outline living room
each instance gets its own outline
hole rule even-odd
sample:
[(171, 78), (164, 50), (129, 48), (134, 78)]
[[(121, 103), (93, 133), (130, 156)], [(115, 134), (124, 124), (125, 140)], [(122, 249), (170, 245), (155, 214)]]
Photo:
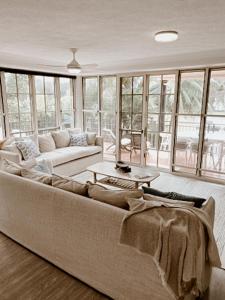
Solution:
[(225, 75), (224, 2), (168, 0), (118, 1), (30, 1), (23, 0), (2, 3), (0, 14), (1, 51), (0, 62), (0, 230), (0, 299), (188, 299), (224, 299), (225, 261), (225, 200)]

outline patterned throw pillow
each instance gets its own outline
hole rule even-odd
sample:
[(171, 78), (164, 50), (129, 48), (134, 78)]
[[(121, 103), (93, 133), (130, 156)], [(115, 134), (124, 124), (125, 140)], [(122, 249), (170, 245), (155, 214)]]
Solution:
[(16, 142), (17, 147), (21, 152), (24, 160), (27, 160), (32, 159), (40, 155), (40, 153), (35, 143), (31, 140), (28, 140), (24, 141), (20, 141)]
[(81, 133), (79, 134), (75, 134), (71, 135), (70, 140), (70, 146), (86, 146), (88, 145), (87, 140), (87, 134), (85, 133)]

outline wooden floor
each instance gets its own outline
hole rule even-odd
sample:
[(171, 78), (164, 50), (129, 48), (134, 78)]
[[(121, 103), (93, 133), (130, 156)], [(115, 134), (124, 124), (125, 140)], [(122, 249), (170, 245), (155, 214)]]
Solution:
[(18, 244), (4, 235), (0, 233), (0, 300), (105, 300), (110, 299), (97, 291), (71, 276), (56, 267)]
[[(17, 243), (0, 233), (0, 299), (3, 300), (107, 300), (111, 299), (71, 276), (40, 257), (34, 254)], [(225, 270), (221, 269), (213, 269), (212, 277), (209, 290), (202, 300), (225, 300)]]

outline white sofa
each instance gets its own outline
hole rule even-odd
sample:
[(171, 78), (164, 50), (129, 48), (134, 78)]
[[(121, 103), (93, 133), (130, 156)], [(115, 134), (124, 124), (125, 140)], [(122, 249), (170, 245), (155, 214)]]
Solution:
[[(103, 159), (103, 137), (96, 137), (95, 141), (95, 145), (81, 146), (71, 146), (59, 148), (54, 149), (53, 151), (41, 153), (36, 159), (39, 160), (46, 159), (51, 164), (53, 168), (53, 172), (58, 174), (70, 176), (77, 174), (86, 169), (86, 167), (99, 161)], [(13, 161), (17, 163), (21, 163), (22, 161), (21, 154), (10, 151), (0, 150), (0, 159), (4, 158)]]
[[(36, 182), (0, 171), (0, 231), (34, 252), (48, 260), (72, 275), (114, 299), (139, 300), (169, 300), (173, 299), (161, 282), (158, 269), (149, 255), (141, 253), (134, 248), (122, 245), (119, 242), (121, 224), (127, 210), (125, 210), (53, 187)], [(206, 267), (208, 263), (206, 261), (202, 273), (202, 279), (204, 286), (208, 285), (210, 272), (210, 268)], [(211, 216), (214, 211), (214, 203), (209, 203), (206, 208)]]

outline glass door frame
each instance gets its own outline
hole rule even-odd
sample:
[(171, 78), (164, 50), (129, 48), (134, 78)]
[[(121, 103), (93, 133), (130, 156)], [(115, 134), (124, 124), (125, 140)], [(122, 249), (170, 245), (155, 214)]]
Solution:
[[(117, 75), (117, 103), (118, 111), (116, 115), (117, 115), (117, 125), (118, 123), (116, 134), (117, 132), (117, 140), (116, 147), (117, 149), (116, 154), (116, 158), (117, 160), (121, 160), (121, 150), (120, 145), (121, 135), (123, 130), (121, 127), (121, 123), (122, 101), (122, 78), (137, 77), (143, 77), (143, 81), (142, 112), (142, 117), (141, 130), (136, 130), (141, 132), (141, 142), (140, 159), (140, 163), (135, 163), (130, 161), (128, 162), (130, 165), (134, 165), (145, 166), (145, 152), (146, 154), (145, 132), (146, 124), (145, 126), (146, 120), (146, 89), (146, 74), (144, 73), (127, 73), (125, 74), (121, 74)], [(132, 97), (133, 95), (133, 90), (132, 92)], [(132, 132), (132, 127), (130, 131)]]

